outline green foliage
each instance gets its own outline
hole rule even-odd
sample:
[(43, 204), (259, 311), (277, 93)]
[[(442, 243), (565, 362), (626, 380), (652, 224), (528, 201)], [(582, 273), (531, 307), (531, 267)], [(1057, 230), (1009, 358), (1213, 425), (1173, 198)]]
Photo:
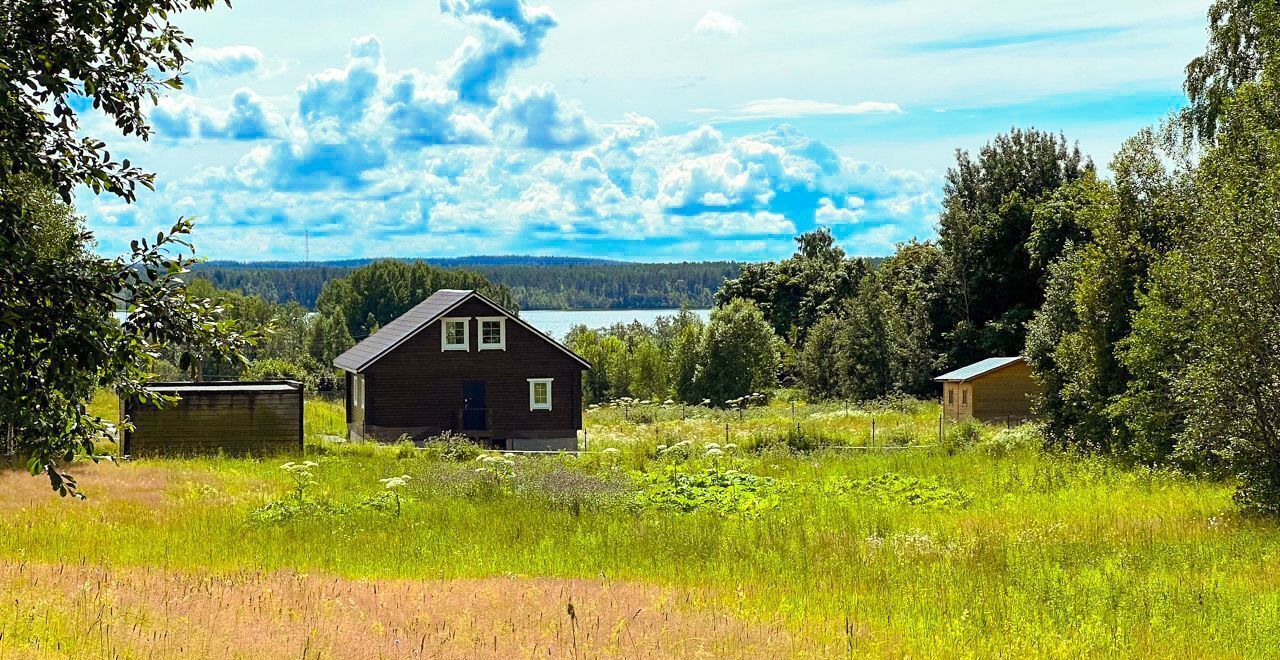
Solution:
[[(128, 253), (116, 259), (97, 256), (94, 243), (68, 205), (79, 187), (134, 202), (137, 187), (153, 188), (154, 177), (126, 159), (114, 159), (106, 143), (88, 132), (111, 125), (123, 135), (149, 139), (147, 111), (163, 91), (179, 88), (191, 40), (173, 21), (185, 11), (212, 9), (214, 0), (153, 0), (123, 4), (107, 0), (21, 0), (6, 3), (0, 61), (4, 82), (0, 116), (0, 316), (0, 418), (6, 452), (23, 454), (32, 473), (46, 472), (52, 488), (64, 495), (75, 492), (75, 481), (60, 468), (79, 451), (93, 456), (93, 442), (108, 435), (104, 421), (85, 414), (85, 405), (99, 387), (112, 387), (129, 396), (149, 397), (140, 389), (152, 360), (162, 347), (181, 346), (183, 368), (196, 354), (211, 360), (236, 359), (245, 339), (208, 302), (185, 295), (183, 274), (194, 262), (186, 240), (192, 222), (181, 217), (168, 232), (132, 242)], [(90, 107), (99, 119), (87, 128), (80, 126), (80, 109)], [(123, 324), (114, 323), (110, 313), (125, 305), (131, 314)]]
[(777, 385), (778, 357), (774, 343), (774, 335), (758, 306), (749, 300), (736, 299), (714, 310), (704, 333), (700, 354), (703, 361), (696, 380), (697, 391), (704, 397), (716, 404), (771, 389)]
[(1130, 417), (1116, 406), (1132, 378), (1118, 356), (1121, 344), (1129, 334), (1139, 292), (1146, 288), (1150, 266), (1171, 248), (1174, 229), (1185, 223), (1186, 206), (1179, 176), (1166, 170), (1154, 135), (1146, 129), (1124, 144), (1111, 164), (1115, 183), (1102, 182), (1090, 175), (1058, 191), (1072, 194), (1071, 212), (1076, 215), (1066, 223), (1079, 227), (1088, 240), (1071, 246), (1066, 255), (1051, 266), (1046, 301), (1030, 326), (1026, 355), (1046, 391), (1039, 408), (1051, 440), (1061, 446), (1077, 446), (1134, 455), (1145, 461), (1162, 461), (1170, 456), (1171, 444), (1135, 443), (1127, 422)]
[(853, 479), (846, 477), (832, 478), (822, 485), (823, 495), (839, 495), (852, 494), (863, 497), (888, 505), (938, 509), (939, 508), (965, 508), (973, 500), (970, 494), (944, 487), (934, 481), (902, 476), (896, 473), (889, 472), (881, 475), (864, 479)]
[[(1060, 187), (1082, 177), (1094, 169), (1091, 162), (1061, 136), (1034, 130), (1015, 130), (995, 138), (974, 157), (958, 150), (956, 166), (947, 171), (938, 242), (945, 256), (957, 316), (946, 365), (957, 366), (995, 355), (1018, 355), (1022, 349), (1025, 335), (1024, 325), (1044, 298), (1040, 285), (1044, 273), (1033, 266), (1029, 245), (1036, 208)], [(1063, 246), (1039, 245), (1036, 263), (1051, 263)]]
[(674, 395), (684, 401), (696, 401), (696, 377), (701, 359), (700, 353), (704, 324), (699, 317), (685, 308), (673, 316), (660, 316), (650, 325), (635, 322), (598, 329), (576, 326), (566, 335), (566, 345), (593, 364), (593, 369), (583, 375), (584, 400), (588, 403), (600, 403), (626, 398), (662, 401)]
[(724, 306), (736, 299), (754, 301), (775, 333), (795, 345), (801, 344), (812, 327), (825, 315), (832, 312), (844, 301), (854, 295), (859, 284), (872, 268), (866, 259), (848, 259), (843, 249), (837, 246), (829, 228), (821, 228), (796, 237), (798, 249), (792, 257), (780, 261), (744, 265), (738, 278), (726, 280), (716, 295), (717, 306)]
[(472, 461), (483, 454), (484, 450), (473, 440), (463, 435), (456, 434), (450, 431), (446, 431), (441, 434), (428, 439), (422, 447), (424, 454), (437, 460), (460, 462)]
[(1040, 451), (1045, 442), (1045, 437), (1039, 424), (1022, 424), (1015, 427), (1002, 429), (988, 437), (977, 442), (977, 449), (994, 458), (1002, 458), (1019, 453)]
[(1203, 54), (1193, 59), (1187, 66), (1184, 87), (1189, 103), (1177, 113), (1175, 126), (1186, 143), (1212, 144), (1236, 89), (1244, 84), (1257, 80), (1266, 66), (1280, 51), (1280, 6), (1270, 0), (1215, 0), (1208, 10), (1209, 28), (1209, 42)]
[(947, 454), (952, 455), (970, 448), (978, 444), (982, 438), (982, 425), (971, 418), (948, 427), (945, 432), (943, 439), (943, 449)]
[[(508, 287), (519, 309), (653, 309), (682, 307), (708, 308), (714, 305), (714, 293), (725, 279), (737, 276), (740, 267), (734, 262), (630, 263), (548, 257), (466, 257), (455, 259), (429, 259), (425, 262), (440, 269), (463, 270), (481, 274), (487, 281)], [(218, 288), (239, 290), (278, 303), (296, 302), (307, 308), (315, 308), (323, 287), (330, 281), (346, 277), (366, 262), (336, 262), (327, 264), (210, 262), (195, 269), (194, 276), (211, 281)]]
[(316, 384), (313, 373), (304, 367), (286, 360), (274, 358), (268, 358), (253, 361), (247, 366), (242, 375), (242, 380), (258, 381), (271, 380), (291, 380), (303, 383), (308, 392), (315, 392)]
[(475, 289), (510, 311), (515, 312), (519, 309), (508, 287), (493, 284), (478, 273), (463, 270), (455, 271), (444, 270), (420, 261), (410, 262), (387, 259), (354, 269), (345, 277), (327, 282), (317, 300), (315, 309), (323, 316), (337, 316), (343, 319), (350, 337), (362, 338), (400, 316), (440, 289)]
[(774, 479), (731, 470), (709, 468), (697, 473), (684, 473), (673, 467), (659, 473), (647, 473), (640, 476), (645, 489), (638, 497), (641, 505), (685, 513), (705, 510), (725, 516), (754, 516), (776, 508), (782, 504), (786, 485)]

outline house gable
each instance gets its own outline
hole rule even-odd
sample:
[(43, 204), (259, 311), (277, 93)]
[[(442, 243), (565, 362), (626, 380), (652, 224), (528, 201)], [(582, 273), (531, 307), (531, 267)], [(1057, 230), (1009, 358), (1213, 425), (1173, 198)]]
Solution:
[(437, 344), (441, 343), (440, 325), (443, 318), (469, 318), (468, 344), (475, 350), (478, 342), (478, 327), (469, 327), (475, 324), (474, 318), (500, 316), (509, 320), (504, 331), (509, 334), (514, 327), (518, 327), (553, 347), (586, 369), (591, 367), (590, 363), (558, 342), (517, 317), (483, 295), (471, 290), (441, 290), (388, 324), (335, 359), (334, 365), (350, 372), (362, 372), (397, 349), (411, 339), (434, 327)]

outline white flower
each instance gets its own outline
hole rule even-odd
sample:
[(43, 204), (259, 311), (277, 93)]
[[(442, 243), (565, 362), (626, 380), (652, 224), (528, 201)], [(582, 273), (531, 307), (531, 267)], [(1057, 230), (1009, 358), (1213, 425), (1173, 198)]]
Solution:
[(621, 452), (618, 448), (610, 447), (603, 450), (603, 453), (610, 454), (617, 454)]
[(707, 450), (706, 456), (720, 456), (724, 454), (722, 450), (718, 448), (712, 448)]

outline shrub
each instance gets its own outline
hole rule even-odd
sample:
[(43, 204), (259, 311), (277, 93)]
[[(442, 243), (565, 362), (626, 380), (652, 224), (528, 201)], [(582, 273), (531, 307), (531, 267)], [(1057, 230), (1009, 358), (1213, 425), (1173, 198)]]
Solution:
[(438, 460), (458, 462), (462, 462), (474, 460), (484, 453), (484, 449), (468, 437), (454, 433), (450, 431), (446, 431), (427, 440), (423, 448), (424, 452), (428, 457)]
[(979, 441), (977, 445), (978, 449), (987, 455), (997, 458), (1001, 458), (1010, 454), (1037, 451), (1043, 446), (1045, 439), (1042, 428), (1035, 424), (1023, 424), (1016, 427), (1001, 430), (989, 438)]
[(980, 441), (982, 436), (982, 424), (970, 419), (954, 425), (945, 432), (943, 447), (949, 456), (972, 447)]
[(886, 446), (903, 447), (909, 446), (916, 443), (916, 439), (915, 434), (912, 428), (904, 425), (891, 428), (884, 435), (882, 444)]

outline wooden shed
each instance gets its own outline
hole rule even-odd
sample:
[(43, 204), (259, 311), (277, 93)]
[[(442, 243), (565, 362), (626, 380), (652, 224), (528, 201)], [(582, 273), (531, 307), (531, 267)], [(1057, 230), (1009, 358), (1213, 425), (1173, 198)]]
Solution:
[(161, 407), (130, 399), (121, 400), (120, 419), (132, 422), (134, 430), (122, 431), (121, 452), (126, 455), (141, 456), (169, 455), (174, 456), (222, 453), (264, 455), (302, 452), (303, 446), (303, 385), (292, 381), (253, 382), (156, 383), (148, 385), (149, 391), (180, 398), (174, 403)]
[(953, 421), (976, 419), (983, 421), (1021, 421), (1031, 418), (1033, 399), (1043, 391), (1032, 377), (1028, 363), (1021, 357), (993, 357), (938, 376), (933, 380), (943, 383), (943, 408), (946, 418)]

